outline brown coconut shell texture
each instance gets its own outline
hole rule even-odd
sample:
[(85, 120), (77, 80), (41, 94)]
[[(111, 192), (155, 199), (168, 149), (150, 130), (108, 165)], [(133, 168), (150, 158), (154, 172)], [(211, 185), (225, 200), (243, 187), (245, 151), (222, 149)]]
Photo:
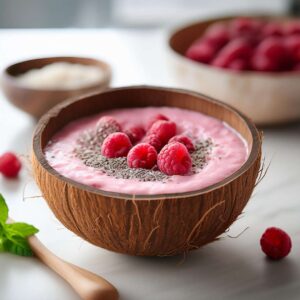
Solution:
[[(55, 107), (40, 120), (34, 136), (32, 160), (35, 179), (41, 190), (49, 206), (59, 220), (69, 229), (79, 236), (95, 245), (114, 251), (133, 255), (150, 256), (164, 256), (180, 254), (200, 247), (213, 241), (229, 227), (240, 214), (248, 201), (254, 188), (260, 167), (261, 155), (261, 136), (252, 122), (232, 108), (224, 104), (197, 93), (174, 89), (141, 86), (136, 87), (112, 89), (102, 93), (98, 93), (68, 101)], [(47, 163), (43, 151), (44, 147), (54, 134), (71, 121), (103, 111), (116, 108), (144, 107), (146, 106), (166, 106), (177, 107), (205, 113), (226, 122), (240, 133), (248, 143), (250, 152), (248, 160), (237, 172), (220, 182), (199, 191), (173, 194), (157, 195), (134, 195), (103, 191), (78, 183), (59, 174)]]

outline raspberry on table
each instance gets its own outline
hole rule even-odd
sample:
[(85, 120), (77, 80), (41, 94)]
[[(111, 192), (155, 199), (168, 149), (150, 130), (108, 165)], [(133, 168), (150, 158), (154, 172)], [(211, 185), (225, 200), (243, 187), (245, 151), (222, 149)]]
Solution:
[(132, 144), (128, 136), (124, 133), (119, 132), (111, 133), (108, 137), (107, 136), (103, 142), (101, 149), (101, 154), (106, 157), (108, 158), (112, 158), (123, 157), (127, 155), (132, 146)]
[(118, 132), (122, 130), (121, 126), (115, 118), (111, 116), (102, 116), (98, 121), (96, 125), (97, 128), (100, 128), (104, 126), (106, 127), (110, 127), (114, 129), (114, 132)]
[(139, 126), (135, 126), (130, 128), (126, 130), (125, 131), (125, 132), (128, 136), (132, 143), (133, 144), (135, 144), (141, 140), (145, 135), (145, 131), (143, 127)]
[(170, 121), (161, 120), (157, 121), (152, 125), (147, 134), (148, 135), (155, 134), (162, 143), (164, 146), (169, 140), (169, 139), (175, 135), (176, 135), (176, 125), (175, 123), (171, 121)]
[(137, 168), (150, 169), (156, 164), (157, 160), (157, 152), (155, 148), (149, 144), (145, 143), (140, 143), (133, 147), (129, 152), (127, 158), (127, 163), (130, 168)]
[(147, 125), (147, 130), (149, 130), (155, 122), (160, 120), (169, 121), (169, 118), (162, 114), (158, 114), (156, 115), (152, 118), (150, 120)]
[(191, 139), (188, 137), (184, 135), (176, 135), (170, 139), (168, 143), (177, 142), (181, 143), (186, 146), (187, 150), (190, 152), (191, 152), (195, 151), (195, 147)]
[(22, 165), (19, 159), (14, 153), (10, 152), (7, 152), (0, 156), (0, 173), (4, 174), (2, 175), (8, 178), (14, 178), (18, 176), (19, 172), (21, 169)]
[(262, 251), (270, 258), (274, 260), (278, 260), (283, 258), (288, 255), (291, 249), (292, 245), (291, 239), (287, 233), (280, 229), (275, 227), (270, 227), (265, 231), (260, 240), (260, 243)]
[(158, 137), (154, 134), (149, 134), (151, 135), (147, 135), (142, 142), (147, 143), (153, 146), (157, 151), (158, 153), (161, 150), (164, 145)]
[(191, 157), (186, 147), (182, 143), (176, 142), (165, 145), (158, 155), (157, 163), (160, 171), (168, 175), (185, 175), (189, 173), (192, 167), (192, 162)]

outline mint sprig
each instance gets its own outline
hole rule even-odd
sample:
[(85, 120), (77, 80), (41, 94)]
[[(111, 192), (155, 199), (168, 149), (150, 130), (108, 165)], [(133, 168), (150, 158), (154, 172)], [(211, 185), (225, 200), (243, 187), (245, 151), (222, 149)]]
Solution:
[(22, 256), (32, 256), (33, 254), (31, 249), (28, 243), (27, 238), (32, 235), (36, 234), (39, 230), (33, 226), (26, 223), (19, 222), (11, 223), (7, 223), (9, 210), (4, 198), (0, 193), (0, 252), (10, 252), (10, 253)]

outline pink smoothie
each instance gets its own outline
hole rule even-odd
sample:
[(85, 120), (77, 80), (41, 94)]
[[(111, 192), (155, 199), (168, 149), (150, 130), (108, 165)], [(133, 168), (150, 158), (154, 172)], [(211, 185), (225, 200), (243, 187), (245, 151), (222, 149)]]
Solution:
[[(132, 194), (162, 194), (183, 192), (199, 190), (222, 180), (229, 176), (239, 169), (248, 158), (248, 147), (246, 143), (239, 134), (226, 124), (216, 119), (203, 114), (183, 109), (167, 107), (149, 107), (145, 108), (123, 109), (108, 111), (90, 117), (77, 120), (69, 124), (56, 134), (45, 149), (46, 158), (51, 166), (58, 172), (64, 176), (79, 182), (102, 190)], [(86, 166), (74, 153), (78, 137), (85, 131), (94, 128), (97, 122), (101, 116), (106, 115), (114, 116), (121, 125), (123, 129), (133, 126), (138, 125), (146, 126), (150, 119), (157, 114), (163, 114), (176, 123), (177, 127), (177, 134), (184, 134), (191, 137), (195, 140), (211, 138), (214, 146), (213, 146), (206, 165), (196, 174), (182, 176), (176, 175), (168, 177), (167, 182), (155, 181), (141, 182), (137, 179), (121, 179), (106, 175), (98, 169)]]

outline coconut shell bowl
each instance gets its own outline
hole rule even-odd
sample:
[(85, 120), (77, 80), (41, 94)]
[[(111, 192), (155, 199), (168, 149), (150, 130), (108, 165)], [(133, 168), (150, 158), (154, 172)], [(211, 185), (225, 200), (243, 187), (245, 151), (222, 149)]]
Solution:
[[(70, 230), (82, 238), (97, 246), (113, 251), (126, 254), (144, 256), (166, 256), (180, 254), (200, 247), (213, 241), (229, 227), (241, 213), (250, 198), (259, 174), (261, 157), (261, 137), (254, 124), (246, 117), (231, 107), (227, 105), (197, 93), (183, 90), (143, 86), (118, 88), (66, 101), (58, 105), (41, 118), (37, 126), (33, 140), (32, 162), (35, 179), (47, 203), (58, 219)], [(242, 135), (249, 145), (249, 157), (242, 167), (233, 174), (220, 182), (203, 189), (190, 192), (172, 194), (138, 195), (104, 191), (76, 182), (61, 175), (48, 164), (43, 151), (44, 148), (53, 135), (70, 122), (99, 112), (116, 108), (145, 107), (148, 106), (166, 106), (183, 108), (203, 113), (214, 117), (226, 122)]]
[[(10, 102), (21, 110), (31, 115), (37, 119), (39, 118), (51, 108), (57, 104), (68, 98), (81, 95), (98, 90), (102, 90), (108, 87), (111, 80), (111, 68), (106, 62), (90, 58), (78, 57), (46, 57), (23, 61), (9, 66), (3, 71), (1, 78), (1, 84), (5, 95)], [(55, 62), (66, 62), (70, 63), (95, 66), (100, 68), (103, 72), (103, 79), (97, 83), (89, 86), (69, 89), (39, 89), (28, 87), (18, 81), (16, 77), (32, 69), (38, 69)]]
[[(167, 55), (172, 76), (177, 86), (203, 93), (233, 106), (241, 111), (252, 119), (256, 124), (263, 125), (273, 125), (300, 120), (300, 73), (288, 71), (284, 72), (269, 72), (247, 71), (235, 72), (231, 70), (214, 67), (210, 65), (193, 61), (184, 56), (186, 51), (192, 43), (200, 38), (208, 27), (217, 22), (227, 22), (237, 17), (230, 17), (226, 18), (218, 18), (178, 27), (170, 32), (168, 40)], [(290, 19), (264, 17), (263, 20), (277, 20), (283, 23)]]

